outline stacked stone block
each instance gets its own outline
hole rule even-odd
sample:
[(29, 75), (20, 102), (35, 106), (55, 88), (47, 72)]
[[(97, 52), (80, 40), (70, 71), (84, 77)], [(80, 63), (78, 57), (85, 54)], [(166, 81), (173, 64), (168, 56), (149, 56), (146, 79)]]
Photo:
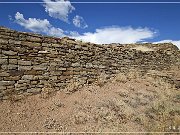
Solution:
[(144, 71), (152, 69), (157, 70), (167, 69), (179, 61), (179, 51), (174, 45), (170, 44), (160, 44), (158, 45), (146, 44), (143, 45), (154, 48), (154, 51), (143, 52), (132, 48), (139, 45), (137, 44), (122, 45), (118, 44), (104, 45), (100, 45), (89, 43), (85, 43), (78, 41), (73, 40), (75, 39), (49, 37), (36, 34), (27, 33), (19, 32), (2, 27), (0, 27), (0, 97), (2, 99), (10, 93), (21, 94), (33, 94), (40, 93), (44, 87), (48, 86), (56, 90), (63, 90), (67, 85), (73, 81), (78, 81), (81, 85), (91, 83), (97, 80), (102, 73), (106, 74), (110, 76), (120, 72), (125, 72), (131, 69), (136, 69)]

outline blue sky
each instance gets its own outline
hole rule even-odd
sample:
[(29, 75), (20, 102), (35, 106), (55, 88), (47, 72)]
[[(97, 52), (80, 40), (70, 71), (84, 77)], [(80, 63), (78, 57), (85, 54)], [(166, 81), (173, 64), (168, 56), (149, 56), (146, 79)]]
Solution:
[[(27, 4), (23, 3), (19, 4), (11, 3), (6, 4), (0, 3), (0, 12), (1, 10), (0, 19), (0, 25), (8, 27), (16, 30), (32, 32), (61, 37), (64, 36), (69, 36), (74, 38), (92, 42), (97, 43), (124, 43), (147, 42), (171, 42), (180, 47), (180, 4), (154, 4), (120, 4), (88, 3), (72, 3), (78, 1), (83, 1), (81, 0), (70, 0), (72, 1), (57, 0), (54, 2), (51, 0), (31, 0), (31, 2), (44, 2), (42, 3), (35, 3)], [(164, 2), (169, 0), (157, 0), (160, 2)], [(19, 2), (28, 1), (26, 0), (19, 0)], [(110, 0), (98, 0), (101, 1), (106, 1), (110, 2)], [(143, 0), (133, 0), (133, 2), (139, 1)], [(113, 1), (123, 2), (119, 0), (115, 0)], [(9, 2), (14, 2), (13, 0), (9, 0)], [(176, 2), (180, 2), (180, 0), (175, 0)], [(94, 1), (96, 0), (88, 0), (92, 2)], [(154, 0), (150, 1), (158, 2)]]

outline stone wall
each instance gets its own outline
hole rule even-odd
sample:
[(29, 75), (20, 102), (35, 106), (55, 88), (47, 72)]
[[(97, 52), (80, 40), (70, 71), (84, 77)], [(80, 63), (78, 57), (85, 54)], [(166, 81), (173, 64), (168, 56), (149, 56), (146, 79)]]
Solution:
[[(62, 38), (48, 37), (36, 34), (27, 33), (19, 32), (2, 27), (0, 27), (0, 99), (6, 99), (7, 95), (11, 93), (22, 94), (33, 94), (40, 93), (44, 87), (50, 87), (56, 90), (62, 90), (69, 84), (73, 82), (77, 82), (80, 84), (89, 84), (97, 80), (102, 73), (108, 76), (121, 72), (125, 72), (131, 69), (136, 69), (144, 71), (151, 69), (154, 70), (158, 70), (167, 69), (174, 64), (178, 62), (179, 51), (174, 45), (170, 44), (160, 44), (156, 45), (148, 44), (140, 44), (124, 45), (118, 44), (104, 45), (100, 45), (89, 43), (85, 43), (71, 39), (67, 38)], [(148, 51), (144, 51), (136, 49), (137, 46), (144, 46), (151, 49)]]

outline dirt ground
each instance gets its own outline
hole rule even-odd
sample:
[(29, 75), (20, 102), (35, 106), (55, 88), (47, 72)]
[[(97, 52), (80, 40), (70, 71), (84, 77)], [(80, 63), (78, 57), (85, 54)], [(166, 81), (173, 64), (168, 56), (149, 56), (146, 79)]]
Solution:
[(146, 75), (141, 76), (137, 73), (120, 74), (106, 82), (100, 81), (95, 84), (81, 88), (74, 92), (61, 91), (54, 93), (44, 93), (27, 97), (24, 99), (16, 101), (10, 100), (5, 100), (0, 102), (0, 132), (97, 132), (101, 133), (110, 132), (180, 132), (180, 88), (170, 81), (175, 78), (180, 78), (178, 70), (175, 71), (169, 71), (168, 73), (153, 71), (149, 71)]

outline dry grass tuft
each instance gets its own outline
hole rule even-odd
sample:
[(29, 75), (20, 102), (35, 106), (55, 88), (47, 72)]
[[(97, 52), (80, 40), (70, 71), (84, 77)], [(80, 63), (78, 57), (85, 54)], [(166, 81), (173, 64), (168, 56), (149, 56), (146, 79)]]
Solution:
[(102, 87), (106, 84), (108, 79), (108, 75), (104, 73), (101, 73), (97, 79), (98, 80), (94, 83), (100, 87)]
[(125, 74), (121, 73), (120, 73), (116, 75), (114, 79), (115, 79), (115, 81), (122, 83), (126, 83), (128, 80), (127, 76)]
[(43, 88), (42, 89), (40, 96), (42, 98), (46, 99), (51, 97), (55, 95), (57, 93), (55, 92), (56, 90), (49, 85), (48, 85)]
[(66, 94), (71, 94), (78, 90), (82, 85), (80, 82), (72, 79), (71, 81), (70, 79), (70, 81), (63, 91), (65, 91)]
[(130, 70), (126, 75), (129, 80), (141, 78), (141, 76), (142, 76), (140, 71), (136, 70)]

